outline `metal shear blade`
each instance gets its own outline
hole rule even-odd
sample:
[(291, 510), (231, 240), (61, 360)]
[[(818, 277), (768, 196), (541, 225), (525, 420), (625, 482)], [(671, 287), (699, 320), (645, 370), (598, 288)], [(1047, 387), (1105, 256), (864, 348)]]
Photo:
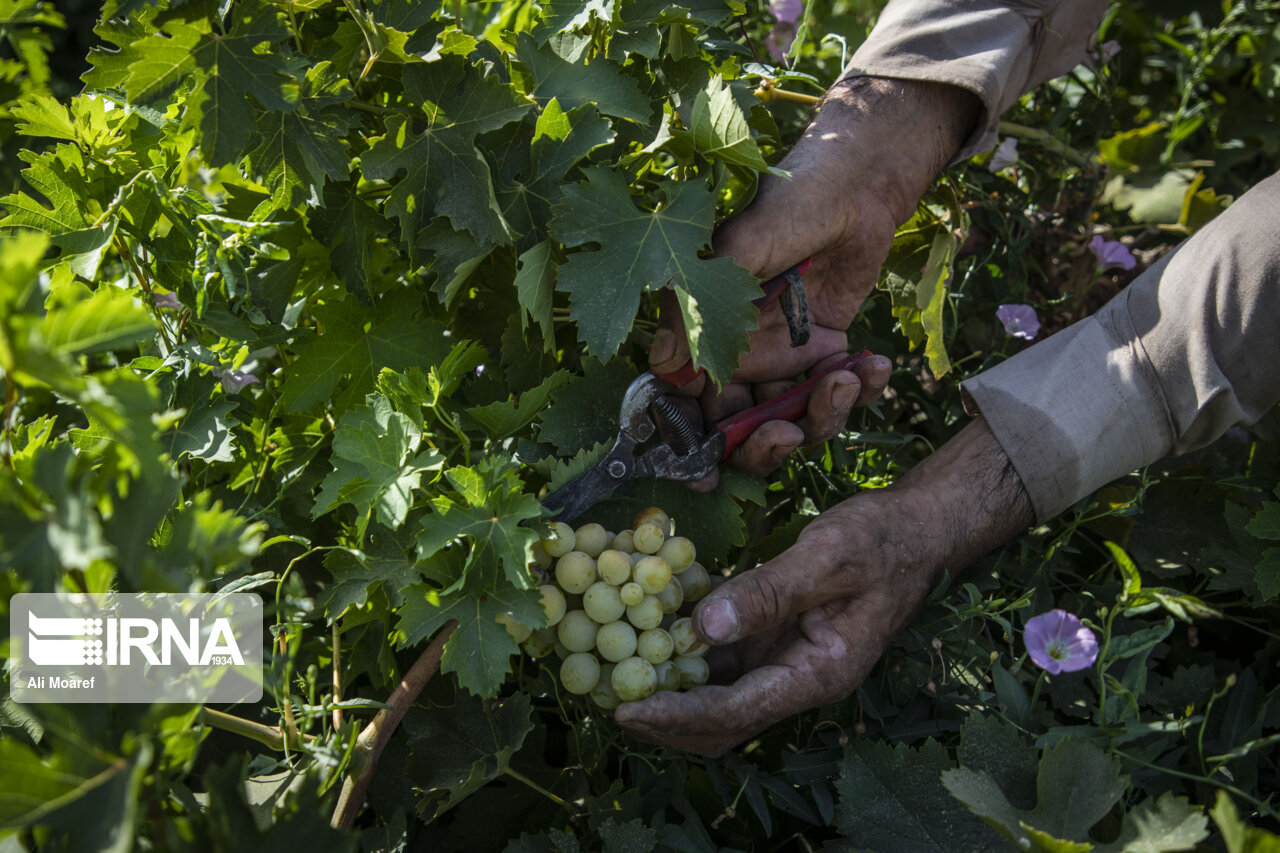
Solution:
[(710, 473), (720, 461), (724, 447), (724, 434), (716, 431), (686, 455), (680, 455), (668, 442), (660, 442), (643, 454), (637, 454), (637, 449), (657, 433), (657, 426), (649, 414), (649, 408), (663, 396), (674, 391), (676, 387), (650, 373), (644, 373), (628, 387), (620, 408), (620, 426), (614, 445), (606, 455), (591, 468), (545, 498), (541, 503), (551, 510), (562, 509), (556, 520), (571, 522), (627, 480), (644, 477), (684, 481), (696, 480)]

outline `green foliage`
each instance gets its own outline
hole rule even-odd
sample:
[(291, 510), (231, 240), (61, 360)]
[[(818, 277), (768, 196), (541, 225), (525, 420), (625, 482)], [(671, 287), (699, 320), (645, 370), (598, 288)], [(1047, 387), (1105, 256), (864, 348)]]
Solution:
[[(456, 849), (559, 850), (882, 849), (1186, 850), (1217, 843), (1231, 852), (1274, 849), (1278, 779), (1280, 532), (1274, 416), (1202, 453), (1149, 468), (1009, 544), (940, 589), (852, 697), (777, 725), (742, 751), (706, 761), (633, 743), (588, 702), (556, 692), (557, 658), (525, 659), (499, 617), (539, 627), (544, 618), (530, 563), (542, 513), (537, 496), (586, 468), (609, 447), (623, 390), (644, 366), (662, 287), (674, 293), (698, 363), (725, 382), (756, 323), (751, 276), (708, 253), (715, 224), (751, 201), (758, 178), (805, 127), (802, 107), (752, 96), (759, 82), (819, 93), (868, 30), (880, 3), (808, 4), (789, 69), (768, 65), (766, 3), (454, 3), (378, 0), (114, 0), (103, 5), (84, 83), (60, 78), (57, 45), (80, 5), (0, 0), (0, 586), (16, 591), (255, 590), (267, 601), (272, 636), (262, 704), (228, 709), (246, 721), (280, 728), (283, 754), (210, 725), (189, 706), (0, 706), (0, 845), (7, 849)], [(1008, 117), (1049, 136), (1022, 135), (1018, 164), (994, 175), (983, 156), (950, 170), (899, 232), (882, 281), (850, 332), (851, 341), (895, 358), (894, 395), (855, 417), (839, 440), (797, 455), (767, 480), (727, 470), (709, 496), (669, 483), (632, 483), (592, 512), (613, 531), (651, 503), (667, 507), (711, 570), (746, 568), (787, 548), (812, 516), (860, 490), (888, 486), (964, 423), (958, 381), (1020, 349), (993, 317), (998, 304), (1025, 301), (1055, 330), (1095, 308), (1129, 279), (1097, 268), (1085, 245), (1095, 233), (1127, 240), (1147, 264), (1275, 168), (1280, 13), (1272, 3), (1163, 5), (1122, 4), (1102, 33), (1122, 46), (1112, 61), (1050, 82)], [(384, 751), (355, 833), (328, 823), (344, 779), (362, 770), (357, 735), (436, 635), (455, 622), (440, 667)], [(1019, 637), (1027, 618), (1057, 606), (1081, 615), (1099, 636), (1100, 658), (1091, 670), (1048, 677), (1027, 660)]]

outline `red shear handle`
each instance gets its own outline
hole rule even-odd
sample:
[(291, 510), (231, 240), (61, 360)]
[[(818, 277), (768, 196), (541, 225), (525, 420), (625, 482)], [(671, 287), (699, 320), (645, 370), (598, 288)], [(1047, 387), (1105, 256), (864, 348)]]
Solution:
[[(778, 299), (785, 290), (790, 286), (784, 273), (760, 284), (764, 295), (751, 301), (757, 308), (762, 309), (770, 303)], [(691, 359), (678, 370), (663, 374), (655, 374), (660, 378), (677, 387), (681, 387), (691, 382), (706, 371), (695, 367)], [(792, 269), (799, 275), (805, 275), (811, 263), (811, 259), (806, 259)]]
[(784, 394), (769, 401), (726, 418), (714, 426), (726, 435), (724, 455), (725, 459), (765, 422), (775, 420), (796, 421), (806, 414), (811, 393), (820, 379), (835, 371), (852, 371), (859, 362), (872, 354), (868, 349), (857, 353), (848, 355), (814, 374)]

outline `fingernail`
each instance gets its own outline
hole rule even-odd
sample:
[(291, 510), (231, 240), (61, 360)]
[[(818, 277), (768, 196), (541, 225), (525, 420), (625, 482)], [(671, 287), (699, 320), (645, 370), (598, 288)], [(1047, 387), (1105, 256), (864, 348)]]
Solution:
[(701, 613), (699, 623), (705, 637), (717, 643), (723, 643), (732, 640), (737, 633), (739, 626), (738, 616), (732, 602), (727, 599), (719, 599), (709, 604)]
[(855, 389), (853, 383), (845, 382), (837, 385), (832, 392), (832, 401), (833, 407), (837, 410), (843, 410), (851, 408), (853, 404), (855, 396)]

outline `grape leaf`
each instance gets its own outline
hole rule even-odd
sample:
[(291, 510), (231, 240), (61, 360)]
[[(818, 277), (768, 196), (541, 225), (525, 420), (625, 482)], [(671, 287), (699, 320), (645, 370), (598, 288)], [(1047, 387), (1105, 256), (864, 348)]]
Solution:
[(601, 442), (612, 443), (618, 430), (619, 408), (626, 388), (636, 377), (636, 368), (621, 358), (604, 363), (592, 358), (583, 360), (583, 374), (568, 381), (553, 394), (553, 402), (540, 416), (537, 438), (552, 445), (560, 455), (569, 455)]
[(330, 267), (343, 281), (350, 292), (367, 304), (371, 299), (371, 283), (374, 253), (378, 239), (388, 234), (393, 226), (375, 208), (356, 194), (356, 181), (337, 182), (329, 181), (324, 186), (321, 204), (310, 213), (309, 225), (316, 238), (329, 248)]
[(271, 190), (274, 203), (280, 209), (286, 209), (303, 200), (314, 204), (319, 201), (328, 181), (342, 181), (350, 171), (350, 157), (342, 142), (360, 119), (351, 111), (331, 107), (353, 97), (348, 81), (336, 77), (328, 62), (320, 62), (307, 71), (298, 109), (288, 111), (265, 111), (254, 124), (254, 140), (249, 157), (255, 177)]
[(716, 74), (708, 84), (707, 88), (696, 95), (692, 109), (690, 125), (697, 149), (709, 158), (760, 170), (769, 168), (751, 134), (745, 116), (735, 100), (732, 89)]
[(413, 248), (433, 211), (448, 216), (456, 228), (467, 230), (482, 242), (507, 243), (511, 236), (497, 203), (488, 164), (476, 146), (475, 137), (519, 119), (532, 106), (511, 89), (461, 57), (447, 56), (430, 64), (409, 66), (404, 73), (405, 92), (416, 102), (425, 105), (426, 129), (418, 133), (409, 119), (398, 115), (387, 119), (385, 135), (369, 138), (370, 149), (361, 160), (365, 177), (377, 180), (391, 180), (403, 169), (406, 175), (396, 182), (384, 205), (387, 212), (400, 221), (403, 240)]
[(554, 329), (552, 314), (556, 267), (551, 242), (544, 240), (520, 255), (514, 283), (521, 306), (520, 321), (521, 331), (527, 330), (531, 320), (539, 325), (546, 348), (554, 349)]
[(393, 530), (404, 523), (411, 503), (411, 492), (419, 486), (422, 472), (439, 468), (444, 459), (433, 450), (426, 450), (410, 459), (417, 452), (421, 437), (418, 427), (405, 415), (394, 410), (387, 398), (371, 393), (363, 406), (352, 409), (343, 415), (334, 433), (331, 461), (334, 466), (322, 483), (312, 511), (312, 518), (317, 517), (345, 503), (354, 506), (360, 519), (376, 508), (377, 520)]
[(532, 546), (538, 537), (533, 531), (519, 525), (524, 520), (541, 516), (541, 506), (533, 496), (524, 493), (522, 484), (512, 468), (503, 468), (504, 462), (491, 459), (475, 468), (456, 466), (448, 470), (449, 479), (460, 492), (461, 501), (445, 494), (430, 501), (432, 512), (422, 518), (417, 543), (419, 559), (425, 559), (460, 537), (468, 537), (473, 541), (472, 561), (490, 558), (495, 566), (500, 564), (509, 583), (518, 589), (530, 589), (536, 585), (528, 569)]
[(442, 671), (456, 673), (460, 686), (479, 696), (494, 696), (508, 674), (510, 657), (519, 653), (519, 647), (504, 625), (497, 621), (498, 615), (507, 614), (529, 626), (545, 624), (545, 615), (538, 591), (509, 589), (482, 591), (462, 590), (444, 596), (426, 585), (414, 585), (403, 590), (405, 602), (399, 612), (398, 630), (404, 637), (401, 646), (410, 646), (431, 635), (451, 620), (457, 620), (458, 627), (445, 645), (441, 666)]
[(530, 94), (541, 105), (555, 99), (564, 108), (573, 109), (590, 104), (601, 113), (645, 124), (650, 121), (653, 108), (637, 81), (623, 73), (617, 63), (599, 56), (582, 63), (571, 63), (560, 57), (550, 45), (539, 46), (530, 34), (522, 33), (517, 36), (515, 49), (516, 57), (532, 76), (534, 84)]
[(924, 851), (985, 850), (994, 851), (1005, 849), (995, 834), (951, 799), (939, 781), (939, 774), (953, 766), (945, 750), (936, 741), (928, 740), (918, 749), (864, 740), (854, 740), (848, 747), (836, 786), (839, 797), (836, 813), (836, 825), (847, 843), (859, 849)]
[[(749, 301), (759, 292), (752, 277), (727, 258), (701, 260), (697, 254), (709, 244), (716, 201), (705, 185), (697, 181), (669, 183), (667, 203), (652, 212), (636, 207), (622, 175), (602, 166), (584, 170), (588, 182), (566, 187), (561, 201), (552, 208), (551, 236), (568, 246), (594, 245), (599, 248), (575, 252), (559, 270), (558, 288), (570, 293), (572, 314), (590, 354), (603, 359), (614, 354), (631, 329), (642, 293), (669, 285), (699, 310), (696, 315), (686, 309), (685, 320), (695, 361), (720, 382), (727, 380), (746, 344), (748, 332), (755, 327), (756, 310)], [(715, 317), (714, 323), (702, 324), (703, 315)]]
[(318, 603), (324, 607), (330, 624), (351, 607), (363, 607), (374, 590), (381, 589), (391, 607), (400, 607), (403, 602), (403, 590), (423, 579), (406, 550), (406, 544), (397, 539), (396, 532), (377, 527), (370, 535), (364, 551), (355, 553), (346, 549), (330, 551), (324, 561), (325, 568), (333, 575), (334, 581), (318, 598)]
[(1268, 548), (1263, 551), (1261, 559), (1254, 568), (1254, 579), (1262, 600), (1268, 600), (1280, 594), (1280, 548)]
[(467, 412), (484, 426), (491, 439), (501, 439), (513, 434), (529, 423), (545, 409), (553, 392), (567, 381), (570, 375), (567, 371), (558, 370), (535, 387), (522, 392), (518, 397), (513, 395), (511, 399), (469, 408)]
[(962, 767), (944, 772), (941, 779), (949, 792), (1012, 842), (1027, 850), (1048, 847), (1083, 851), (1089, 849), (1089, 829), (1109, 812), (1128, 787), (1128, 778), (1121, 775), (1119, 763), (1090, 741), (1079, 738), (1068, 738), (1043, 752), (1037, 775), (1037, 806), (1030, 810), (1015, 808), (987, 772)]
[(200, 70), (199, 96), (187, 99), (186, 120), (194, 125), (194, 116), (200, 115), (200, 149), (211, 163), (228, 163), (237, 161), (252, 125), (244, 119), (250, 96), (268, 110), (291, 111), (296, 104), (284, 95), (288, 71), (282, 54), (255, 50), (263, 42), (277, 42), (289, 36), (276, 15), (250, 3), (236, 8), (236, 20), (229, 33), (212, 32), (209, 19), (196, 22), (168, 21), (164, 33), (155, 33), (133, 47), (137, 57), (130, 65), (124, 87), (131, 101), (149, 105), (168, 94), (187, 76)]
[(1258, 538), (1272, 540), (1280, 539), (1280, 503), (1272, 501), (1263, 503), (1259, 510), (1245, 526), (1245, 530), (1251, 535)]
[(450, 706), (434, 708), (406, 719), (411, 746), (430, 754), (432, 761), (414, 763), (409, 769), (409, 776), (427, 792), (448, 791), (449, 797), (435, 808), (434, 817), (438, 817), (505, 771), (513, 755), (521, 749), (527, 736), (534, 728), (531, 703), (528, 695), (520, 694), (490, 704), (473, 695), (459, 694)]
[(515, 233), (530, 238), (544, 234), (552, 205), (560, 196), (564, 180), (574, 166), (591, 152), (613, 140), (614, 133), (608, 120), (601, 117), (593, 106), (585, 105), (564, 113), (557, 100), (551, 99), (536, 122), (533, 141), (527, 146), (509, 148), (500, 155), (498, 199), (503, 213)]
[(302, 412), (331, 399), (343, 378), (350, 377), (349, 395), (366, 393), (373, 387), (375, 370), (385, 367), (401, 372), (415, 366), (425, 371), (443, 360), (450, 351), (445, 326), (433, 320), (414, 319), (417, 299), (407, 293), (393, 298), (385, 298), (371, 318), (347, 301), (324, 302), (314, 312), (324, 332), (295, 345), (296, 358), (285, 369), (285, 380), (281, 388), (280, 401), (288, 411)]
[(172, 459), (179, 460), (183, 454), (209, 462), (232, 462), (237, 445), (232, 432), (233, 427), (239, 425), (239, 421), (229, 415), (238, 405), (225, 398), (214, 400), (206, 398), (190, 411), (172, 433), (168, 450)]
[(1150, 798), (1143, 801), (1125, 815), (1120, 835), (1112, 842), (1094, 847), (1094, 853), (1171, 853), (1196, 849), (1199, 842), (1208, 837), (1207, 819), (1202, 810), (1170, 792), (1166, 792), (1157, 799)]

